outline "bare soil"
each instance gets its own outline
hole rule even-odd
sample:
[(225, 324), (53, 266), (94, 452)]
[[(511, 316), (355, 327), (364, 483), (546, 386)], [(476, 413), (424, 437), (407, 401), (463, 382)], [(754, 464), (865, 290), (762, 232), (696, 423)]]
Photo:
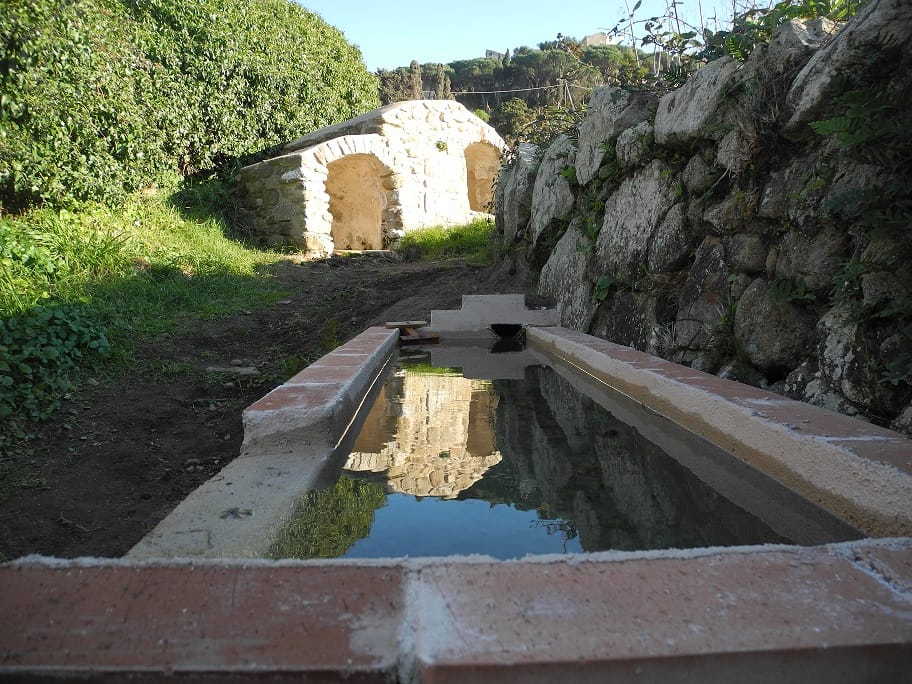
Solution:
[(481, 268), (458, 263), (405, 263), (380, 254), (299, 263), (289, 260), (276, 264), (272, 273), (291, 294), (275, 305), (193, 325), (188, 333), (137, 342), (133, 368), (110, 378), (99, 377), (72, 395), (63, 411), (39, 427), (32, 454), (22, 465), (25, 477), (0, 500), (0, 561), (35, 553), (66, 558), (85, 556), (121, 557), (194, 489), (237, 456), (242, 440), (241, 412), (250, 404), (335, 345), (346, 341), (367, 327), (388, 321), (427, 317), (431, 309), (459, 308), (462, 294), (523, 292), (523, 283), (506, 268)]

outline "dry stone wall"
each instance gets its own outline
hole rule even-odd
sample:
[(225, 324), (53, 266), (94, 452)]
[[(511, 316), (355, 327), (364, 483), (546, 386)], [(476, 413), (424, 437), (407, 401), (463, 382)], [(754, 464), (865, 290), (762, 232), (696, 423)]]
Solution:
[[(899, 99), (912, 88), (912, 7), (905, 0), (872, 0), (844, 27), (825, 20), (788, 22), (742, 63), (726, 57), (707, 64), (678, 89), (661, 96), (603, 87), (592, 94), (587, 115), (574, 133), (559, 137), (548, 150), (522, 149), (515, 162), (503, 170), (498, 186), (496, 222), (503, 250), (528, 269), (540, 293), (555, 299), (561, 311), (562, 324), (720, 375), (763, 386), (912, 434), (912, 209), (912, 174), (890, 149), (868, 149), (814, 131), (809, 124), (839, 114), (845, 91), (869, 88)], [(853, 201), (873, 195), (885, 217), (882, 227)], [(909, 136), (908, 128), (890, 122), (897, 135)], [(896, 195), (895, 208), (881, 199)], [(909, 119), (908, 106), (896, 114)]]
[(460, 104), (452, 101), (437, 100), (404, 102), (389, 105), (337, 125), (321, 129), (287, 144), (280, 155), (241, 169), (236, 184), (239, 221), (269, 245), (291, 245), (317, 258), (341, 249), (380, 249), (407, 231), (430, 226), (466, 223), (478, 212), (490, 211), (494, 181), (499, 170), (503, 141), (494, 130)]

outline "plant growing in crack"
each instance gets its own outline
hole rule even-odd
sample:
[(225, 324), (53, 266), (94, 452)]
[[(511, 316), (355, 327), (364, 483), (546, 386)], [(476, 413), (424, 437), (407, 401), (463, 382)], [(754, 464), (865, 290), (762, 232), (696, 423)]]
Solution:
[(608, 274), (605, 274), (600, 277), (594, 286), (592, 295), (594, 300), (600, 303), (605, 301), (616, 284), (614, 277)]

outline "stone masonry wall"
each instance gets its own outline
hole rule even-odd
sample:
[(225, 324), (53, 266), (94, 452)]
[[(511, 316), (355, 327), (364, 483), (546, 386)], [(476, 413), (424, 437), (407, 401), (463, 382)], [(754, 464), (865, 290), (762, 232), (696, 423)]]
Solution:
[[(452, 225), (469, 221), (476, 211), (485, 211), (493, 196), (493, 184), (504, 143), (494, 130), (457, 102), (441, 100), (394, 103), (343, 123), (316, 131), (288, 144), (281, 155), (241, 169), (236, 186), (240, 221), (260, 235), (264, 244), (297, 246), (312, 256), (324, 256), (336, 249), (378, 249), (405, 231), (436, 225)], [(347, 167), (351, 177), (375, 168), (376, 183), (332, 190), (331, 174)], [(336, 244), (338, 236), (333, 230), (347, 221), (375, 225), (375, 235), (365, 235), (363, 230), (354, 231), (361, 237), (348, 238), (346, 244)], [(380, 193), (380, 197), (365, 201), (365, 193)], [(350, 170), (358, 164), (358, 174)]]
[[(809, 123), (840, 114), (840, 94), (851, 88), (878, 88), (903, 102), (891, 116), (907, 124), (886, 123), (909, 149), (909, 96), (912, 85), (912, 8), (906, 0), (872, 0), (848, 23), (839, 27), (824, 19), (786, 22), (742, 64), (727, 57), (706, 64), (681, 87), (662, 96), (607, 87), (595, 90), (579, 129), (537, 152), (524, 144), (500, 177), (496, 202), (497, 230), (506, 255), (530, 271), (540, 293), (557, 300), (564, 325), (720, 375), (751, 383), (912, 434), (912, 240), (908, 231), (911, 178), (907, 166), (890, 156), (891, 138), (872, 151), (813, 131)], [(877, 225), (868, 206), (872, 200), (886, 218)]]

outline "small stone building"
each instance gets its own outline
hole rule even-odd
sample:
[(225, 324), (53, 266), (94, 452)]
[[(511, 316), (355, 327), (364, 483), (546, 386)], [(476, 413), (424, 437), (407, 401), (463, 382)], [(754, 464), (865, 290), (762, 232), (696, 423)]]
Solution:
[(391, 104), (342, 123), (312, 132), (284, 146), (281, 155), (243, 168), (239, 174), (236, 192), (242, 221), (259, 235), (264, 244), (294, 246), (317, 258), (338, 250), (384, 249), (393, 238), (411, 230), (438, 225), (453, 225), (468, 222), (476, 212), (489, 212), (504, 143), (496, 131), (457, 102), (445, 100), (420, 100)]

